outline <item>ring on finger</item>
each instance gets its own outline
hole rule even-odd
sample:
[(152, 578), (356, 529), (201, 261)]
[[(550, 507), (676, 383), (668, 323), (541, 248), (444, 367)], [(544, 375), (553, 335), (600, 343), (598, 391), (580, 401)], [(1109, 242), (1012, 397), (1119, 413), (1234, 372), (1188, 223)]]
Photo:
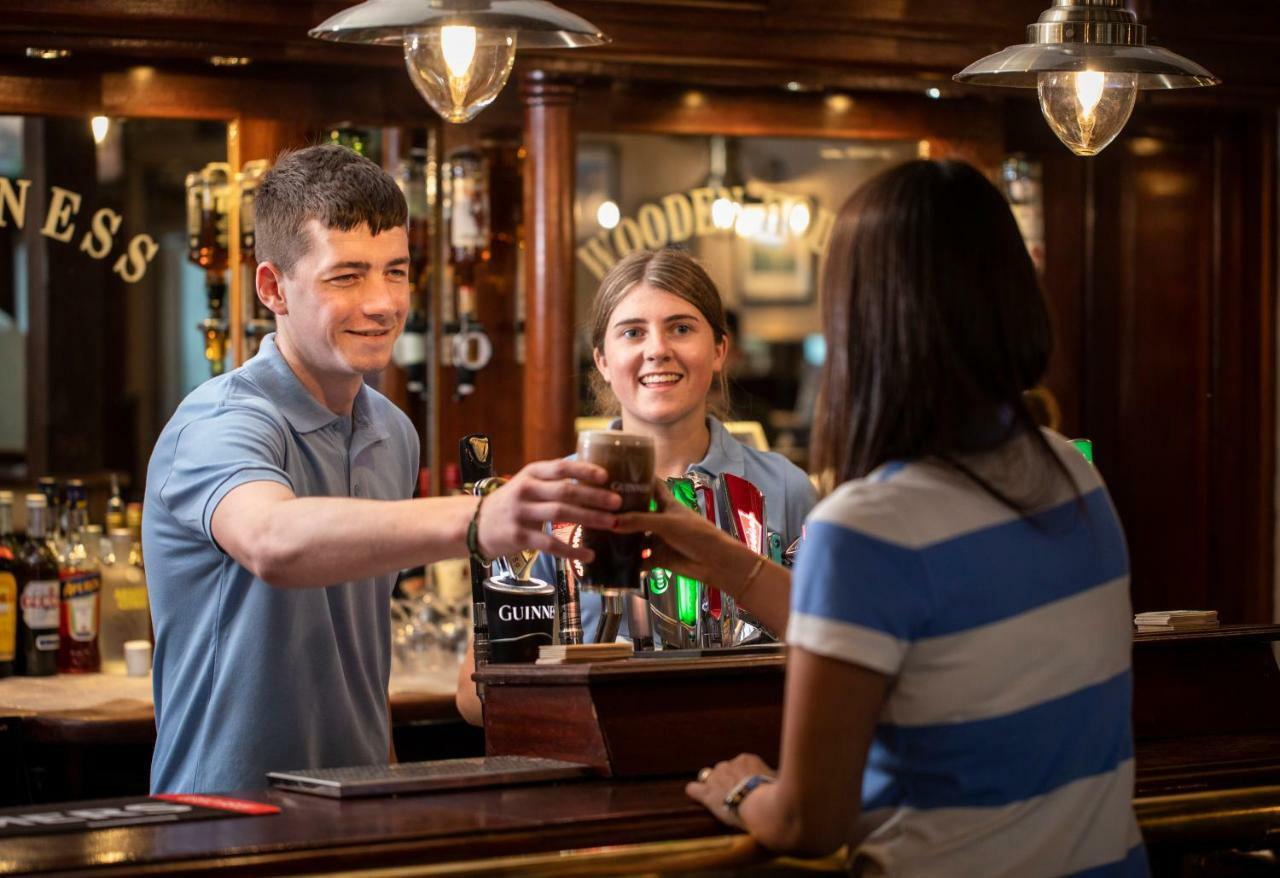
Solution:
[(697, 779), (698, 783), (705, 783), (711, 775), (712, 771), (711, 767), (704, 767), (698, 772)]

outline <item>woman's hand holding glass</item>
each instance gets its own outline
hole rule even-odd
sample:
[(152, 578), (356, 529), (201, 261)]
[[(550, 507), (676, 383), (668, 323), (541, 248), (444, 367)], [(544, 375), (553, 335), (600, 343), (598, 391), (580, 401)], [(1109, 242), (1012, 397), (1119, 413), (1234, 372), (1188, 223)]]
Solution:
[(711, 585), (736, 596), (734, 584), (747, 577), (757, 557), (747, 547), (694, 511), (679, 504), (662, 481), (657, 480), (654, 487), (654, 497), (658, 507), (658, 512), (619, 514), (615, 531), (623, 533), (647, 532), (651, 536), (649, 554), (645, 563), (646, 568), (664, 568)]

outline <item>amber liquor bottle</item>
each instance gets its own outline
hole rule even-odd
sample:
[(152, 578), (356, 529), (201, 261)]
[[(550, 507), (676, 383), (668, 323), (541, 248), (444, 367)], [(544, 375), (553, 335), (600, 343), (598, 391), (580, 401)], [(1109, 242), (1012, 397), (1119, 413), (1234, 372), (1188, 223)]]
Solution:
[(13, 494), (8, 491), (0, 491), (0, 678), (11, 676), (15, 672), (16, 666), (18, 603), (18, 583), (22, 568), (15, 556), (12, 520)]

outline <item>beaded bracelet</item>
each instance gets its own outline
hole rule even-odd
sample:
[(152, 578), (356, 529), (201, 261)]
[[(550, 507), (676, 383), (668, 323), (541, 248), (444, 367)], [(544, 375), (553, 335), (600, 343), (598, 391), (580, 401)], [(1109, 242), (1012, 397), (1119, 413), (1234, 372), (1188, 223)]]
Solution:
[(473, 512), (466, 534), (466, 544), (470, 558), (474, 563), (486, 568), (493, 563), (482, 555), (479, 545), (479, 514), (484, 501), (488, 495), (482, 494)]

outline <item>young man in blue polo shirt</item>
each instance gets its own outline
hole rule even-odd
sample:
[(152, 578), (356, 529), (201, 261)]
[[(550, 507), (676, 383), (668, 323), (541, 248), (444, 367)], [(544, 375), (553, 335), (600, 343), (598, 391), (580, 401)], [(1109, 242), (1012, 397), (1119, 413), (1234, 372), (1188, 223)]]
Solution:
[(150, 781), (154, 792), (213, 792), (264, 787), (267, 770), (386, 763), (389, 752), (390, 595), (398, 569), (467, 553), (466, 531), (476, 521), (480, 551), (490, 556), (532, 547), (575, 558), (582, 553), (542, 533), (543, 521), (573, 519), (595, 527), (612, 527), (619, 497), (599, 487), (606, 475), (599, 467), (565, 461), (532, 463), (486, 501), (481, 516), (474, 497), (411, 499), (419, 458), (417, 434), (408, 418), (362, 380), (385, 366), (406, 318), (410, 291), (406, 204), (394, 181), (375, 164), (341, 147), (324, 145), (286, 154), (263, 179), (256, 199), (257, 294), (276, 316), (277, 330), (245, 366), (206, 382), (183, 401), (157, 441), (148, 469), (143, 534), (156, 639), (153, 683), (158, 734)]

